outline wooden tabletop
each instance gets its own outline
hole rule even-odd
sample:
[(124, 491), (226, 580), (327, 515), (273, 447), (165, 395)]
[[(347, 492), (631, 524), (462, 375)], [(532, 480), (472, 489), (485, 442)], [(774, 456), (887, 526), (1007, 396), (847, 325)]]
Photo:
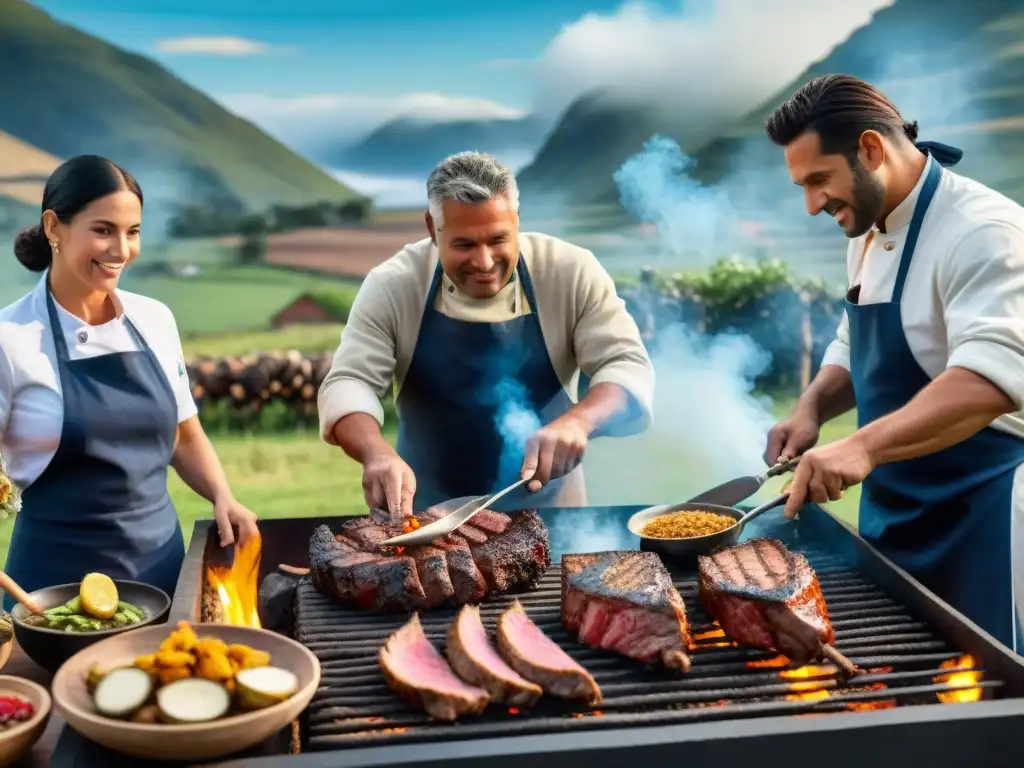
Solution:
[[(45, 730), (28, 755), (18, 765), (27, 768), (45, 768), (51, 765), (51, 757), (58, 739), (66, 723), (56, 711), (51, 710), (50, 719)], [(22, 650), (15, 640), (11, 640), (12, 650), (9, 660), (0, 670), (0, 674), (26, 678), (49, 689), (53, 675), (35, 664)]]

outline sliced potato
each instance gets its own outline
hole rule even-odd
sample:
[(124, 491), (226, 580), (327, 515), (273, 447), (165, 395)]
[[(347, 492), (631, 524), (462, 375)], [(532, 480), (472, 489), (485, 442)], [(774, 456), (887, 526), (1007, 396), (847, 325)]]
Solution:
[(254, 710), (269, 707), (286, 700), (298, 691), (299, 681), (295, 674), (287, 670), (275, 667), (265, 666), (239, 670), (235, 678), (236, 687), (239, 704), (243, 709)]
[(98, 712), (106, 717), (123, 718), (131, 717), (147, 703), (153, 691), (153, 681), (147, 673), (134, 667), (116, 668), (106, 674), (97, 684), (93, 694), (94, 703)]
[(210, 722), (227, 715), (231, 705), (231, 697), (225, 688), (220, 684), (200, 678), (188, 678), (173, 682), (160, 688), (155, 696), (161, 719), (166, 723), (184, 724)]

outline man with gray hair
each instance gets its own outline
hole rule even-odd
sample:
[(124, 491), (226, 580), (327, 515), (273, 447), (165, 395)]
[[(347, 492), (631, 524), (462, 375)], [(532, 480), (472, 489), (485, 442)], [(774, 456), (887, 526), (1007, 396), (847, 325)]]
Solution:
[[(615, 289), (613, 281), (591, 252), (546, 235), (519, 232), (518, 189), (512, 172), (488, 154), (467, 151), (447, 158), (430, 173), (425, 221), (429, 237), (409, 245), (368, 274), (356, 298), (329, 373), (320, 389), (318, 402), (321, 436), (363, 465), (363, 486), (368, 506), (406, 515), (428, 507), (456, 497), (484, 495), (528, 477), (527, 492), (509, 494), (499, 509), (586, 504), (580, 463), (591, 436), (626, 435), (642, 432), (650, 424), (654, 374), (637, 327)], [(382, 437), (383, 411), (380, 401), (393, 383), (399, 423), (397, 450)], [(580, 371), (591, 379), (585, 397), (576, 398)]]

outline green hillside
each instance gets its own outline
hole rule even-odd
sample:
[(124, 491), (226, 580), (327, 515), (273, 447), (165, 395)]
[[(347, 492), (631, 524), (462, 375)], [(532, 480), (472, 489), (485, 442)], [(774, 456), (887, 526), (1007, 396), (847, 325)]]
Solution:
[(80, 153), (101, 153), (123, 164), (141, 179), (149, 200), (163, 204), (217, 202), (230, 207), (259, 211), (275, 203), (298, 205), (323, 200), (344, 202), (357, 194), (250, 123), (234, 115), (151, 60), (123, 50), (59, 22), (24, 0), (0, 0), (0, 129), (62, 159)]
[(1024, 9), (1019, 0), (899, 0), (877, 13), (872, 20), (749, 115), (710, 141), (688, 122), (686, 114), (643, 105), (621, 106), (592, 93), (582, 98), (568, 110), (539, 153), (535, 164), (520, 174), (525, 203), (532, 196), (558, 193), (575, 203), (613, 202), (618, 196), (611, 174), (654, 133), (672, 137), (698, 161), (693, 175), (706, 184), (724, 184), (742, 217), (768, 223), (760, 230), (770, 237), (772, 246), (795, 263), (815, 259), (826, 242), (834, 248), (834, 225), (806, 218), (799, 195), (779, 195), (790, 184), (781, 153), (764, 135), (763, 124), (767, 114), (805, 81), (822, 73), (841, 72), (860, 76), (881, 86), (909, 118), (920, 121), (921, 137), (962, 145), (967, 155), (957, 170), (1024, 202), (1024, 31)]
[(618, 200), (612, 181), (612, 175), (627, 157), (636, 152), (655, 132), (675, 139), (685, 151), (698, 149), (709, 137), (687, 112), (666, 102), (652, 104), (618, 95), (602, 89), (585, 93), (571, 104), (550, 133), (532, 163), (518, 174), (517, 179), (524, 192), (524, 206), (538, 202), (543, 203), (547, 192), (553, 192), (579, 206)]

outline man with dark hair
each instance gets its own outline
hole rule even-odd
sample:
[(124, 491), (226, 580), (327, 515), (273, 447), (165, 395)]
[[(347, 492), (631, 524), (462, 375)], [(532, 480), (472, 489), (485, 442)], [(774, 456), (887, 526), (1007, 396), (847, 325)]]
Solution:
[[(850, 240), (847, 261), (850, 288), (843, 318), (819, 372), (789, 417), (770, 431), (765, 459), (771, 463), (803, 453), (792, 483), (785, 515), (791, 519), (806, 501), (821, 503), (840, 498), (845, 489), (863, 481), (859, 532), (879, 550), (1006, 645), (1024, 653), (1019, 620), (1024, 602), (1024, 355), (1024, 208), (997, 192), (943, 168), (959, 161), (962, 152), (946, 145), (917, 141), (917, 123), (906, 123), (895, 106), (873, 86), (850, 76), (830, 75), (811, 80), (767, 119), (766, 132), (783, 149), (793, 182), (803, 188), (809, 214), (830, 213)], [(815, 448), (821, 424), (856, 406), (859, 430), (842, 440)]]

